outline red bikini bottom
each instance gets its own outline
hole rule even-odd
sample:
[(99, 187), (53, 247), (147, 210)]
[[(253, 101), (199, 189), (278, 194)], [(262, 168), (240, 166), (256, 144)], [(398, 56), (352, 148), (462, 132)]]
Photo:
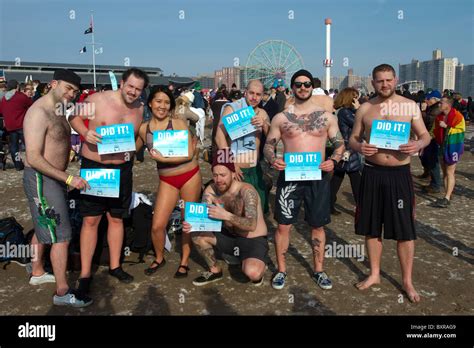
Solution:
[(189, 171), (182, 174), (171, 176), (165, 176), (161, 175), (159, 176), (161, 181), (165, 182), (179, 190), (199, 171), (199, 165), (193, 169)]

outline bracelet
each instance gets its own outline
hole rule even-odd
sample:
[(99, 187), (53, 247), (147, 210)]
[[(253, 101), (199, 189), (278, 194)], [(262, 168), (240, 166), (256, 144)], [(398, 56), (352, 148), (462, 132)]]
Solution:
[(66, 184), (69, 186), (71, 183), (74, 177), (73, 175), (69, 175), (66, 181)]

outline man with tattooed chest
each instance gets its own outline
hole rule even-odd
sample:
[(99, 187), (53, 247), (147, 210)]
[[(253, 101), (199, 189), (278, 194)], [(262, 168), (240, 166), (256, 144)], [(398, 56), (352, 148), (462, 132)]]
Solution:
[[(344, 151), (344, 141), (339, 129), (336, 117), (311, 101), (313, 85), (313, 78), (310, 72), (303, 69), (294, 74), (291, 80), (291, 85), (295, 98), (295, 104), (289, 106), (288, 110), (278, 114), (273, 118), (265, 146), (264, 153), (266, 160), (276, 169), (280, 171), (277, 186), (275, 206), (275, 218), (278, 223), (278, 227), (275, 233), (275, 242), (278, 272), (272, 279), (272, 286), (276, 289), (282, 289), (287, 279), (285, 256), (288, 249), (291, 226), (297, 221), (298, 214), (302, 201), (304, 201), (305, 213), (305, 220), (311, 228), (311, 241), (313, 254), (314, 268), (313, 280), (323, 289), (332, 289), (332, 282), (323, 270), (325, 239), (324, 226), (330, 222), (330, 173), (341, 158)], [(285, 171), (286, 164), (282, 158), (276, 158), (275, 149), (280, 139), (284, 142), (284, 153), (307, 152), (320, 152), (322, 162), (319, 167), (322, 172), (321, 180), (297, 181), (285, 181)], [(325, 160), (325, 148), (328, 137), (336, 149), (330, 159)]]
[(183, 221), (183, 233), (192, 233), (192, 240), (201, 256), (203, 257), (209, 268), (209, 272), (205, 272), (193, 281), (193, 285), (200, 286), (219, 280), (223, 277), (222, 271), (216, 260), (214, 248), (225, 254), (238, 256), (242, 263), (242, 271), (250, 280), (253, 284), (258, 286), (262, 284), (268, 256), (267, 227), (265, 223), (259, 195), (252, 185), (236, 180), (236, 176), (234, 163), (228, 160), (227, 156), (214, 156), (212, 170), (214, 182), (207, 187), (203, 194), (202, 202), (209, 204), (208, 216), (223, 221), (222, 231), (214, 233), (210, 232), (191, 232), (191, 225)]

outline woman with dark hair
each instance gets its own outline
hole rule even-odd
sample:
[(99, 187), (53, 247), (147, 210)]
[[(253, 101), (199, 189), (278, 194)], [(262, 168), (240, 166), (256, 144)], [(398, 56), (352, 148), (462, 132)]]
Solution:
[(335, 209), (335, 204), (337, 197), (337, 193), (341, 185), (345, 175), (347, 173), (349, 177), (355, 202), (357, 202), (361, 176), (360, 172), (362, 164), (360, 155), (349, 147), (349, 140), (352, 130), (354, 124), (355, 114), (360, 105), (358, 100), (359, 94), (357, 90), (349, 87), (342, 90), (336, 97), (334, 103), (334, 107), (337, 111), (338, 125), (344, 139), (346, 151), (343, 156), (342, 166), (338, 166), (334, 169), (334, 173), (331, 182), (331, 214), (338, 215), (341, 213)]
[[(136, 145), (137, 150), (146, 145), (152, 158), (156, 161), (160, 182), (155, 203), (152, 225), (152, 240), (157, 259), (145, 271), (145, 275), (151, 275), (165, 265), (164, 252), (166, 229), (170, 216), (180, 197), (184, 201), (195, 202), (199, 200), (201, 191), (201, 177), (196, 149), (197, 140), (189, 131), (187, 121), (172, 117), (176, 105), (171, 91), (165, 86), (156, 86), (151, 89), (148, 102), (152, 117), (148, 122), (143, 123), (140, 127)], [(188, 130), (188, 157), (164, 157), (160, 152), (153, 148), (153, 132), (160, 130)], [(191, 250), (191, 235), (182, 233), (182, 252), (180, 264), (175, 274), (176, 278), (186, 277), (188, 273), (188, 263)]]

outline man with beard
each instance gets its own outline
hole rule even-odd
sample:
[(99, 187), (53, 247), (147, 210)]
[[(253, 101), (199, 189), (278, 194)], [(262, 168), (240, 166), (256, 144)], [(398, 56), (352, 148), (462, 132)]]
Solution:
[[(231, 154), (233, 158), (236, 172), (236, 179), (251, 184), (256, 189), (259, 194), (264, 214), (268, 213), (268, 196), (265, 182), (263, 178), (263, 172), (259, 160), (259, 150), (262, 137), (267, 135), (270, 127), (270, 120), (266, 111), (258, 106), (263, 98), (264, 86), (260, 80), (251, 80), (248, 84), (245, 93), (245, 98), (224, 105), (222, 113), (216, 133), (216, 143), (219, 150), (226, 150), (230, 148), (232, 152), (226, 151), (221, 151), (221, 156), (224, 154)], [(255, 115), (250, 122), (257, 128), (257, 131), (232, 141), (228, 135), (222, 120), (225, 116), (237, 111), (250, 105), (254, 109)]]
[(213, 183), (207, 187), (203, 194), (202, 202), (209, 204), (209, 217), (223, 221), (223, 227), (221, 232), (191, 232), (191, 224), (183, 222), (183, 233), (192, 233), (192, 239), (199, 253), (203, 257), (209, 268), (209, 272), (204, 273), (193, 281), (193, 285), (200, 286), (205, 285), (223, 278), (222, 269), (218, 266), (215, 255), (214, 247), (222, 253), (230, 255), (235, 253), (237, 247), (239, 257), (242, 264), (242, 271), (250, 280), (253, 284), (258, 286), (262, 284), (268, 256), (267, 227), (263, 217), (263, 213), (257, 192), (251, 185), (235, 180), (235, 167), (232, 162), (228, 162), (226, 157), (216, 156), (213, 160), (212, 169)]
[[(415, 102), (395, 93), (395, 88), (397, 80), (394, 68), (387, 64), (381, 64), (373, 69), (372, 76), (372, 84), (376, 92), (376, 97), (361, 105), (356, 114), (356, 118), (349, 144), (351, 148), (363, 154), (366, 159), (362, 175), (355, 220), (355, 228), (356, 234), (365, 236), (370, 264), (370, 275), (363, 281), (355, 285), (360, 291), (380, 282), (380, 266), (382, 251), (382, 228), (385, 239), (397, 240), (397, 250), (400, 262), (404, 289), (410, 301), (415, 302), (420, 301), (420, 297), (413, 286), (412, 273), (414, 254), (414, 241), (416, 237), (414, 215), (415, 201), (413, 186), (410, 170), (411, 155), (416, 154), (430, 143), (430, 136), (423, 122), (420, 110)], [(411, 130), (416, 134), (418, 141), (411, 140), (406, 144), (400, 145), (398, 150), (379, 149), (369, 141), (373, 120), (384, 120), (411, 123)]]
[[(275, 209), (275, 218), (278, 223), (278, 227), (275, 233), (275, 242), (278, 272), (273, 278), (272, 283), (273, 288), (280, 290), (284, 287), (287, 275), (285, 257), (288, 250), (291, 225), (297, 221), (300, 206), (303, 199), (305, 206), (305, 220), (311, 228), (311, 241), (313, 254), (314, 268), (313, 280), (323, 289), (332, 289), (331, 281), (323, 269), (325, 238), (324, 226), (330, 222), (330, 173), (341, 158), (344, 151), (344, 140), (339, 130), (337, 118), (312, 102), (313, 77), (309, 71), (299, 70), (293, 76), (291, 80), (291, 87), (295, 96), (295, 103), (288, 110), (276, 115), (272, 121), (271, 126), (264, 149), (265, 158), (274, 168), (280, 171), (277, 186)], [(322, 172), (322, 180), (298, 181), (285, 181), (285, 175), (284, 171), (286, 164), (282, 158), (276, 158), (275, 149), (280, 139), (284, 142), (284, 153), (291, 152), (320, 152), (322, 161), (320, 168)], [(334, 152), (330, 159), (325, 160), (325, 148), (328, 137), (335, 148)]]
[[(96, 93), (87, 98), (85, 102), (93, 105), (94, 115), (77, 115), (71, 118), (70, 124), (86, 141), (82, 148), (82, 159), (81, 168), (88, 169), (120, 169), (120, 193), (118, 198), (99, 197), (90, 195), (82, 195), (79, 207), (83, 220), (80, 238), (81, 260), (81, 272), (79, 280), (79, 290), (83, 293), (88, 293), (91, 279), (91, 265), (97, 242), (98, 227), (103, 214), (106, 213), (108, 224), (107, 236), (110, 253), (109, 274), (124, 283), (129, 283), (133, 281), (133, 276), (125, 272), (120, 265), (120, 260), (124, 234), (123, 218), (127, 217), (132, 195), (133, 179), (132, 169), (134, 152), (99, 155), (97, 145), (101, 137), (96, 131), (96, 127), (117, 124), (133, 123), (136, 139), (143, 115), (143, 105), (139, 99), (143, 89), (147, 87), (149, 79), (144, 71), (132, 67), (123, 73), (119, 90)], [(83, 120), (80, 116), (89, 116), (90, 120), (88, 127), (85, 126)]]
[[(31, 285), (56, 282), (56, 292), (53, 298), (53, 303), (57, 305), (77, 307), (85, 307), (92, 303), (91, 299), (76, 293), (73, 289), (69, 288), (66, 277), (66, 271), (68, 255), (68, 247), (72, 232), (68, 213), (67, 192), (66, 184), (80, 190), (90, 186), (83, 178), (69, 174), (65, 171), (68, 165), (70, 145), (70, 127), (65, 116), (65, 104), (72, 102), (79, 91), (81, 78), (71, 70), (59, 69), (54, 72), (49, 93), (36, 101), (27, 112), (24, 121), (24, 133), (26, 149), (26, 158), (23, 184), (30, 208), (35, 232), (32, 239), (32, 245), (36, 247), (36, 253), (32, 261), (32, 275), (30, 279)], [(50, 255), (53, 268), (54, 276), (45, 272), (43, 267), (42, 258), (44, 251), (44, 244), (51, 244), (51, 250)]]

